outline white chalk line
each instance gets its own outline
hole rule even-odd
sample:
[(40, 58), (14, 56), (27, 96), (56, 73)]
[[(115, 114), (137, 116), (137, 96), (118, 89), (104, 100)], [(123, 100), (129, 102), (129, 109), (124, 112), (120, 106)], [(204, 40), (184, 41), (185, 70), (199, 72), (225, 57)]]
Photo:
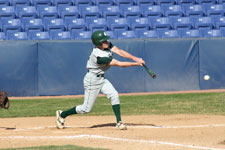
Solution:
[(211, 125), (199, 125), (185, 126), (129, 126), (129, 128), (153, 128), (168, 129), (172, 129), (187, 128), (199, 128), (214, 127), (225, 127), (225, 124), (213, 124)]
[(36, 140), (45, 139), (43, 140), (48, 139), (46, 140), (53, 139), (79, 139), (84, 138), (101, 139), (115, 141), (131, 142), (144, 143), (152, 144), (167, 145), (179, 147), (191, 148), (195, 149), (210, 150), (225, 150), (225, 149), (213, 148), (208, 147), (204, 147), (193, 145), (188, 145), (180, 144), (169, 142), (158, 141), (148, 140), (141, 140), (131, 139), (121, 138), (109, 137), (97, 135), (77, 135), (73, 136), (0, 136), (0, 139), (28, 139), (33, 140), (38, 139)]
[[(156, 129), (172, 129), (187, 128), (199, 128), (214, 127), (225, 127), (225, 124), (213, 124), (209, 125), (198, 125), (182, 126), (147, 126), (143, 125), (133, 126), (126, 126), (129, 128), (148, 128), (153, 129), (151, 128)], [(15, 131), (21, 131), (34, 130), (38, 130), (52, 128), (56, 128), (56, 126), (49, 126), (45, 127), (43, 126), (41, 127), (25, 128), (17, 128), (12, 130)], [(90, 128), (90, 126), (65, 126), (65, 128)]]
[(51, 128), (56, 128), (56, 126), (43, 126), (41, 127), (26, 128), (17, 128), (12, 131), (22, 131), (35, 130), (39, 130)]

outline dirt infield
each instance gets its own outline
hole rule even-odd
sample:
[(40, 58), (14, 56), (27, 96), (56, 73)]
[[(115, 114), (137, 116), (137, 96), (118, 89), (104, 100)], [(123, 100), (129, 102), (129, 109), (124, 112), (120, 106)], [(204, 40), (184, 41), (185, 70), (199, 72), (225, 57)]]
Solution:
[(0, 127), (0, 148), (8, 148), (25, 147), (47, 145), (64, 145), (69, 144), (90, 147), (95, 147), (106, 148), (114, 150), (182, 150), (206, 149), (211, 150), (225, 150), (225, 146), (223, 142), (225, 139), (225, 116), (189, 115), (152, 115), (148, 116), (123, 116), (123, 120), (129, 129), (125, 131), (115, 130), (114, 116), (72, 116), (67, 118), (66, 123), (67, 128), (60, 130), (55, 128), (55, 117), (43, 117), (21, 118), (4, 118), (0, 119), (1, 124)]

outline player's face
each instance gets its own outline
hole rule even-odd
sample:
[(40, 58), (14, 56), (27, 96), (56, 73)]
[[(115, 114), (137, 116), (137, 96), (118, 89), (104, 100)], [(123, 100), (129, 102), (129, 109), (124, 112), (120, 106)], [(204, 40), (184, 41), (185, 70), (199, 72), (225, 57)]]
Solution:
[(105, 49), (109, 47), (107, 39), (106, 41), (103, 41), (102, 44), (102, 49)]

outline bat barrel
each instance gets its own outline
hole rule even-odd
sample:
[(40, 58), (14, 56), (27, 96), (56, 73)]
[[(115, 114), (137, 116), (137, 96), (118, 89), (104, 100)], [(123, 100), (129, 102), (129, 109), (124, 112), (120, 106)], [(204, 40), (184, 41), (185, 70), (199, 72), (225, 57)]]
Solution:
[(153, 79), (156, 78), (156, 74), (151, 71), (144, 63), (143, 66), (147, 72)]
[(154, 73), (152, 76), (152, 78), (156, 78), (157, 77)]

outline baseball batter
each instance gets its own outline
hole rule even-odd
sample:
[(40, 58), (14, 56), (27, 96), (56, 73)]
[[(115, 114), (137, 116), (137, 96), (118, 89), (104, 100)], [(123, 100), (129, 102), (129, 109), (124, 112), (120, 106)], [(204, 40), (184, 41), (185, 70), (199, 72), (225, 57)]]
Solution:
[[(116, 128), (120, 130), (126, 130), (127, 128), (121, 120), (120, 106), (120, 102), (119, 98), (118, 93), (110, 82), (104, 77), (104, 73), (112, 66), (126, 67), (137, 66), (141, 66), (146, 63), (142, 58), (138, 58), (119, 48), (108, 41), (110, 37), (106, 35), (105, 31), (95, 31), (92, 35), (91, 39), (95, 47), (90, 55), (86, 66), (88, 70), (83, 80), (84, 84), (84, 101), (82, 105), (79, 105), (65, 111), (59, 110), (56, 111), (56, 117), (57, 128), (62, 129), (64, 128), (65, 118), (70, 115), (75, 114), (84, 114), (90, 112), (93, 106), (100, 91), (107, 96), (107, 97), (111, 102), (113, 111), (114, 111), (117, 121)], [(135, 62), (122, 62), (114, 59), (112, 53), (118, 54), (118, 55), (132, 60)]]

